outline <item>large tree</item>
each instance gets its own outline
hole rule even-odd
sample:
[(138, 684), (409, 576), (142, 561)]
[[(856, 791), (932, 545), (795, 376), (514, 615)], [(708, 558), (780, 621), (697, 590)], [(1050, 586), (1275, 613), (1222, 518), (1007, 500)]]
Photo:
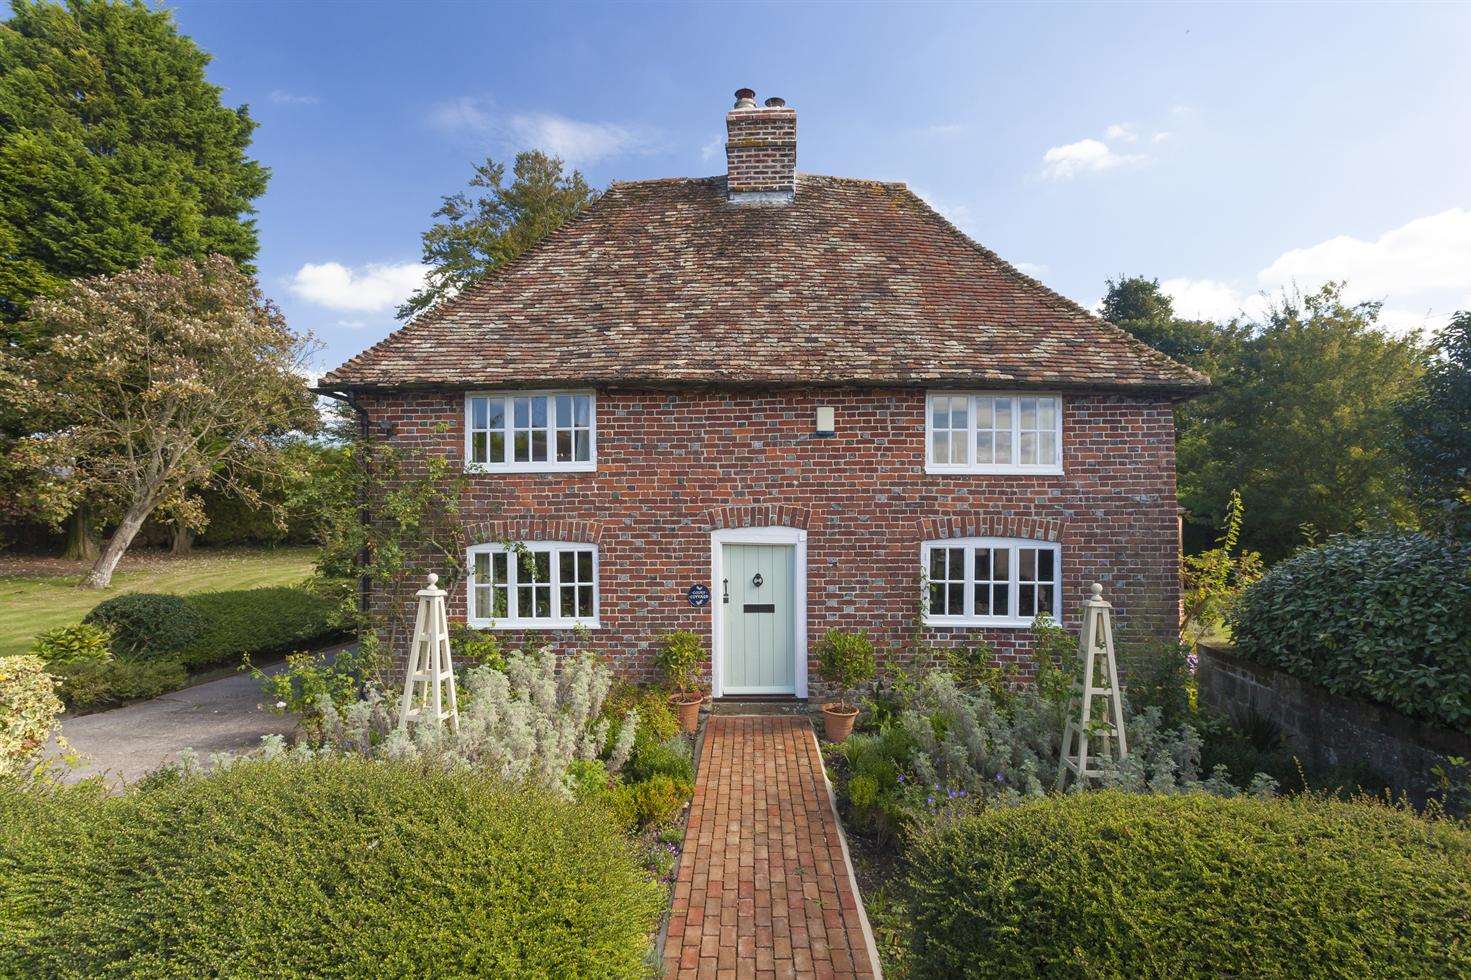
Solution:
[(1425, 353), (1416, 338), (1392, 336), (1378, 326), (1379, 304), (1344, 302), (1339, 284), (1330, 284), (1309, 295), (1284, 294), (1215, 367), (1214, 389), (1194, 403), (1195, 422), (1180, 438), (1178, 459), (1181, 502), (1196, 517), (1217, 525), (1224, 519), (1232, 490), (1239, 489), (1246, 509), (1242, 542), (1269, 560), (1284, 557), (1310, 536), (1413, 523), (1416, 517), (1407, 497), (1398, 411), (1424, 371)]
[(1433, 361), (1421, 382), (1402, 408), (1412, 492), (1428, 526), (1464, 537), (1471, 537), (1471, 310), (1457, 313), (1436, 338), (1432, 347)]
[[(118, 0), (73, 0), (65, 5), (35, 0), (11, 0), (9, 19), (0, 24), (0, 301), (0, 348), (28, 351), (43, 339), (24, 335), (18, 323), (35, 297), (56, 294), (71, 280), (133, 268), (145, 257), (165, 259), (223, 254), (248, 271), (258, 248), (252, 202), (264, 192), (268, 172), (245, 154), (255, 124), (245, 109), (222, 106), (220, 89), (204, 79), (209, 56), (177, 31), (170, 12)], [(89, 515), (85, 506), (68, 521), (68, 555), (95, 558)], [(7, 454), (23, 430), (13, 409), (0, 403), (0, 454)], [(35, 488), (16, 483), (25, 473), (0, 468), (0, 496), (13, 501), (31, 496)]]
[(32, 433), (18, 441), (8, 458), (40, 490), (36, 503), (57, 510), (85, 501), (117, 520), (116, 528), (84, 583), (91, 588), (106, 588), (117, 563), (147, 518), (157, 512), (197, 524), (199, 503), (193, 492), (204, 486), (226, 487), (254, 502), (260, 499), (259, 482), (245, 476), (280, 473), (286, 436), (315, 423), (313, 401), (301, 373), (311, 350), (311, 339), (291, 333), (279, 312), (227, 257), (213, 255), (200, 262), (181, 260), (168, 269), (147, 258), (138, 269), (76, 282), (58, 296), (36, 300), (24, 325), (40, 340), (34, 353), (0, 355), (0, 377)]
[(404, 319), (412, 318), (487, 275), (492, 269), (514, 258), (587, 206), (597, 196), (578, 171), (565, 173), (563, 160), (533, 149), (516, 155), (511, 183), (505, 183), (505, 166), (489, 158), (475, 168), (469, 187), (473, 190), (444, 197), (433, 218), (439, 219), (422, 235), (422, 259), (430, 268), (425, 285), (398, 308), (397, 315)]

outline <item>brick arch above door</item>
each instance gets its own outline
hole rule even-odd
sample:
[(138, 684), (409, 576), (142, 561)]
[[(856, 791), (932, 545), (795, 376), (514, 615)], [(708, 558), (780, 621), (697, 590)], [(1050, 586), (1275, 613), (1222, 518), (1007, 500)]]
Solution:
[(928, 541), (967, 537), (994, 537), (1017, 538), (1053, 542), (1060, 542), (1066, 521), (1061, 517), (1046, 517), (979, 512), (967, 512), (923, 518), (919, 522), (919, 535), (921, 540)]
[(530, 517), (479, 522), (467, 525), (466, 530), (470, 544), (528, 541), (551, 541), (599, 544), (604, 528), (601, 522), (582, 520), (565, 520)]
[(710, 509), (705, 515), (708, 530), (756, 527), (788, 527), (806, 530), (812, 513), (808, 508), (777, 504), (758, 504), (754, 505), (731, 505)]

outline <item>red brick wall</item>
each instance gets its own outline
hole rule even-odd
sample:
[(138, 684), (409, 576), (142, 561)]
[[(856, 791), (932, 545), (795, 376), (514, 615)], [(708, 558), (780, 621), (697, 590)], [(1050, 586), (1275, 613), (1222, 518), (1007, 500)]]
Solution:
[(762, 108), (758, 109), (737, 109), (727, 113), (727, 139), (728, 190), (733, 193), (768, 192), (792, 192), (795, 186), (796, 150), (796, 112), (790, 108)]
[[(693, 629), (709, 638), (711, 611), (688, 605), (686, 588), (709, 579), (711, 529), (724, 526), (780, 524), (808, 529), (808, 641), (832, 627), (869, 630), (886, 661), (906, 656), (915, 625), (921, 541), (950, 533), (1034, 537), (1062, 542), (1064, 621), (1073, 626), (1090, 582), (1099, 581), (1116, 607), (1120, 629), (1172, 633), (1178, 600), (1174, 433), (1170, 402), (1103, 395), (1064, 396), (1064, 477), (927, 475), (924, 471), (925, 393), (915, 388), (784, 393), (599, 391), (596, 473), (473, 475), (464, 505), (473, 543), (518, 539), (596, 540), (600, 547), (600, 627), (590, 645), (630, 679), (652, 680), (652, 643), (666, 630)], [(463, 459), (463, 395), (449, 392), (365, 397), (362, 402), (374, 423), (392, 422), (394, 443), (414, 453), (440, 453)], [(927, 629), (930, 642), (947, 646), (981, 638), (995, 646), (1002, 658), (1026, 665), (1030, 638), (1026, 629)], [(835, 405), (837, 435), (814, 436), (815, 406)], [(463, 619), (466, 593), (461, 583), (451, 596), (451, 617)], [(536, 633), (565, 651), (573, 640), (569, 633)]]

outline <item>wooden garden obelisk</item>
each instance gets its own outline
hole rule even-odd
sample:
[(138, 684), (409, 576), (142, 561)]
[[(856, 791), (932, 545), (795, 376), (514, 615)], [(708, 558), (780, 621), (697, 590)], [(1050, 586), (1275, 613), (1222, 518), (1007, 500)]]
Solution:
[(1063, 736), (1056, 788), (1061, 791), (1065, 786), (1070, 774), (1084, 784), (1104, 773), (1089, 763), (1112, 757), (1111, 741), (1117, 741), (1118, 760), (1127, 755), (1127, 743), (1111, 625), (1112, 606), (1102, 598), (1102, 586), (1095, 582), (1085, 606), (1079, 645), (1081, 683), (1075, 682)]
[(417, 592), (418, 602), (416, 622), (409, 657), (399, 720), (400, 727), (406, 727), (411, 720), (420, 720), (427, 716), (438, 726), (448, 720), (452, 731), (458, 732), (457, 696), (450, 647), (445, 600), (446, 592), (437, 587), (438, 575), (429, 574), (427, 587)]

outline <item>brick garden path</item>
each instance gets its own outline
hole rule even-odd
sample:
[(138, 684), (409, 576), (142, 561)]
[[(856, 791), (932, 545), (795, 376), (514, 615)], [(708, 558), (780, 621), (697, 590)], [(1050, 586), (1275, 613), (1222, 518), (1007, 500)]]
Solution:
[(856, 889), (847, 865), (812, 726), (806, 719), (777, 716), (714, 716), (708, 719), (664, 953), (667, 977), (873, 977), (878, 972), (870, 955)]

